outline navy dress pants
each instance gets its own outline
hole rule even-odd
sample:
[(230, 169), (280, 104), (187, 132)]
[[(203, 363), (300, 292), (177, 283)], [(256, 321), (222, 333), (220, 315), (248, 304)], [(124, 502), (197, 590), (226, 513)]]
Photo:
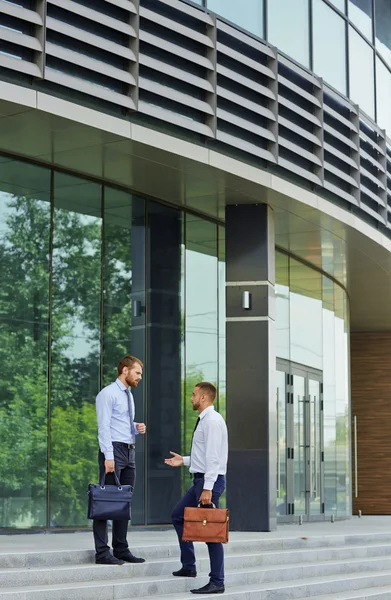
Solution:
[[(196, 570), (196, 565), (193, 542), (183, 542), (182, 538), (184, 519), (184, 511), (185, 507), (197, 507), (203, 490), (204, 480), (204, 476), (194, 476), (193, 485), (175, 507), (172, 513), (172, 522), (177, 533), (181, 552), (181, 562), (184, 569), (191, 570)], [(224, 552), (222, 543), (207, 543), (210, 561), (210, 582), (218, 586), (224, 585)], [(212, 491), (212, 502), (219, 508), (220, 497), (225, 488), (225, 477), (219, 474)]]
[[(115, 465), (115, 470), (121, 484), (125, 485), (130, 484), (134, 489), (136, 475), (135, 458), (135, 450), (126, 448), (126, 445), (114, 442), (113, 445)], [(112, 542), (113, 552), (117, 557), (125, 555), (129, 550), (127, 539), (128, 524), (128, 520), (121, 521), (115, 520), (112, 523)], [(93, 530), (96, 554), (96, 559), (104, 558), (110, 554), (110, 548), (108, 544), (108, 525), (107, 521), (99, 520), (93, 520)], [(103, 453), (99, 452), (98, 460), (99, 466), (99, 482), (105, 470), (104, 462), (105, 458)], [(107, 485), (115, 485), (114, 475), (111, 473), (106, 474), (106, 481)]]

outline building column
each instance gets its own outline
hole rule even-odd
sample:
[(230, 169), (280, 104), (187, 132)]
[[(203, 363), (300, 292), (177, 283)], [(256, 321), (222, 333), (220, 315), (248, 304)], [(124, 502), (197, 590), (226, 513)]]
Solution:
[(231, 526), (234, 531), (270, 531), (276, 528), (276, 407), (275, 384), (276, 361), (275, 348), (275, 247), (273, 210), (265, 204), (257, 205), (235, 205), (226, 207), (226, 319), (227, 421), (229, 436), (229, 454), (227, 480), (227, 505), (231, 513)]

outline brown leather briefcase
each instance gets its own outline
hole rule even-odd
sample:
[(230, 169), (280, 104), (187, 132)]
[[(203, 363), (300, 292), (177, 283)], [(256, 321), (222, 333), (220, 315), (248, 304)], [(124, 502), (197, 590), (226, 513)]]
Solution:
[(199, 504), (197, 508), (191, 507), (186, 507), (184, 511), (184, 526), (182, 538), (183, 541), (192, 541), (228, 543), (229, 519), (229, 510), (216, 508), (214, 504), (212, 508), (202, 508)]

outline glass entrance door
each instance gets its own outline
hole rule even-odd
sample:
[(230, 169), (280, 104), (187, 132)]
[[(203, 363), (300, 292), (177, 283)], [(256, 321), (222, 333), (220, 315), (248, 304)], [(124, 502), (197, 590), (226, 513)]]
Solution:
[(277, 369), (277, 513), (280, 520), (293, 521), (298, 515), (305, 519), (318, 518), (324, 512), (323, 493), (323, 408), (321, 373), (292, 365), (284, 366)]

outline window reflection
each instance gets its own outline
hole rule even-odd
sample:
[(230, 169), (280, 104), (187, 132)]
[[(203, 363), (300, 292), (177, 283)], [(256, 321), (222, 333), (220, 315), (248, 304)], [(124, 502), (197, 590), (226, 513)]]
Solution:
[(386, 130), (388, 136), (391, 136), (391, 104), (390, 100), (391, 96), (391, 74), (389, 70), (379, 58), (376, 58), (376, 72), (377, 94), (377, 121), (380, 127)]
[[(102, 360), (103, 386), (107, 385), (117, 378), (116, 366), (122, 357), (129, 354), (139, 357), (145, 365), (145, 244), (145, 204), (143, 200), (127, 193), (106, 187), (104, 191), (104, 259), (103, 282), (103, 353)], [(136, 485), (132, 506), (132, 523), (137, 524), (144, 523), (144, 485)], [(139, 481), (144, 480), (144, 436), (138, 436), (136, 447), (137, 476)], [(136, 408), (136, 419), (141, 422), (145, 421), (144, 413), (143, 390), (144, 385), (143, 380), (133, 392)]]
[(196, 420), (189, 399), (196, 383), (202, 381), (209, 381), (217, 386), (218, 380), (218, 366), (217, 362), (218, 348), (218, 330), (217, 326), (218, 306), (217, 302), (218, 274), (217, 243), (217, 229), (216, 225), (192, 215), (186, 215), (186, 264), (185, 268), (186, 278), (186, 320), (185, 333), (186, 355), (186, 388), (185, 392), (186, 412), (186, 428), (185, 449), (189, 450), (194, 426)]
[(349, 0), (349, 18), (368, 39), (372, 41), (372, 0)]
[[(359, 104), (360, 108), (369, 116), (374, 118), (375, 114), (374, 103), (374, 56), (372, 48), (369, 45), (351, 26), (349, 29), (349, 59), (350, 97), (355, 103)], [(362, 84), (365, 80), (365, 85)]]
[(322, 290), (320, 273), (308, 267), (297, 261), (290, 259), (290, 337), (291, 361), (321, 370), (322, 366)]
[(250, 32), (262, 38), (264, 37), (263, 6), (263, 0), (246, 0), (245, 9), (238, 4), (237, 0), (207, 0), (207, 8), (220, 16)]
[(218, 284), (219, 301), (218, 310), (218, 336), (219, 348), (218, 357), (219, 361), (218, 366), (218, 409), (225, 419), (226, 413), (226, 288), (225, 283), (226, 279), (225, 256), (225, 228), (219, 225), (218, 230), (218, 275), (219, 279)]
[(346, 95), (347, 88), (346, 81), (346, 63), (345, 59), (346, 51), (346, 30), (345, 21), (331, 8), (324, 3), (323, 0), (314, 0), (313, 5), (313, 38), (314, 42), (313, 53), (313, 67), (316, 74), (324, 78), (325, 81), (342, 93)]
[(391, 64), (391, 29), (390, 25), (391, 21), (391, 3), (387, 0), (376, 0), (375, 5), (375, 19), (376, 41), (376, 47), (390, 66)]
[(0, 459), (2, 482), (0, 493), (0, 527), (41, 527), (46, 525), (47, 439), (47, 409), (48, 391), (47, 387), (48, 349), (49, 293), (50, 187), (50, 171), (14, 161), (6, 160), (0, 163), (0, 345), (0, 441), (2, 449)]
[(289, 257), (279, 252), (276, 252), (276, 265), (275, 269), (276, 283), (275, 289), (276, 293), (276, 310), (278, 317), (276, 324), (276, 353), (278, 357), (288, 359), (290, 358), (290, 326), (289, 303)]
[(338, 8), (341, 12), (345, 13), (345, 0), (330, 0), (331, 3)]
[[(349, 350), (348, 346), (349, 332), (348, 300), (344, 290), (327, 277), (281, 253), (276, 251), (276, 288), (277, 294), (276, 313), (277, 367), (286, 372), (296, 373), (303, 369), (296, 364), (303, 365), (305, 369), (316, 368), (323, 383), (323, 438), (324, 460), (324, 499), (326, 515), (334, 514), (341, 516), (349, 515), (351, 511), (350, 472), (350, 440), (349, 391)], [(300, 508), (304, 511), (304, 505), (299, 505), (302, 489), (300, 481), (300, 454), (298, 446), (295, 451), (295, 469), (298, 469), (294, 483), (295, 505), (295, 515)], [(300, 403), (302, 396), (297, 390), (301, 380), (296, 374), (293, 378), (294, 402), (294, 412), (293, 417), (298, 423), (302, 422)], [(281, 485), (284, 468), (284, 454), (280, 452), (280, 469), (277, 474)], [(281, 441), (285, 424), (280, 422), (278, 434)], [(287, 423), (288, 431), (290, 426), (289, 413), (284, 413)], [(278, 363), (281, 358), (289, 359), (290, 363)], [(277, 386), (283, 389), (281, 374)], [(303, 433), (299, 427), (295, 435)], [(277, 504), (282, 503), (281, 499), (277, 499)], [(284, 334), (287, 327), (288, 335)], [(280, 406), (280, 419), (282, 413)]]
[[(303, 65), (309, 67), (309, 5), (308, 0), (297, 0), (293, 3), (292, 0), (274, 0), (268, 3), (268, 23), (267, 30), (268, 40), (280, 50), (288, 55)], [(283, 20), (281, 17), (282, 13), (284, 16)]]
[(100, 386), (100, 312), (101, 276), (101, 185), (66, 175), (56, 174), (54, 181), (53, 281), (52, 331), (51, 422), (51, 462), (50, 517), (52, 526), (87, 525), (85, 506), (85, 483), (95, 479), (97, 467), (97, 439), (95, 409), (95, 398)]

